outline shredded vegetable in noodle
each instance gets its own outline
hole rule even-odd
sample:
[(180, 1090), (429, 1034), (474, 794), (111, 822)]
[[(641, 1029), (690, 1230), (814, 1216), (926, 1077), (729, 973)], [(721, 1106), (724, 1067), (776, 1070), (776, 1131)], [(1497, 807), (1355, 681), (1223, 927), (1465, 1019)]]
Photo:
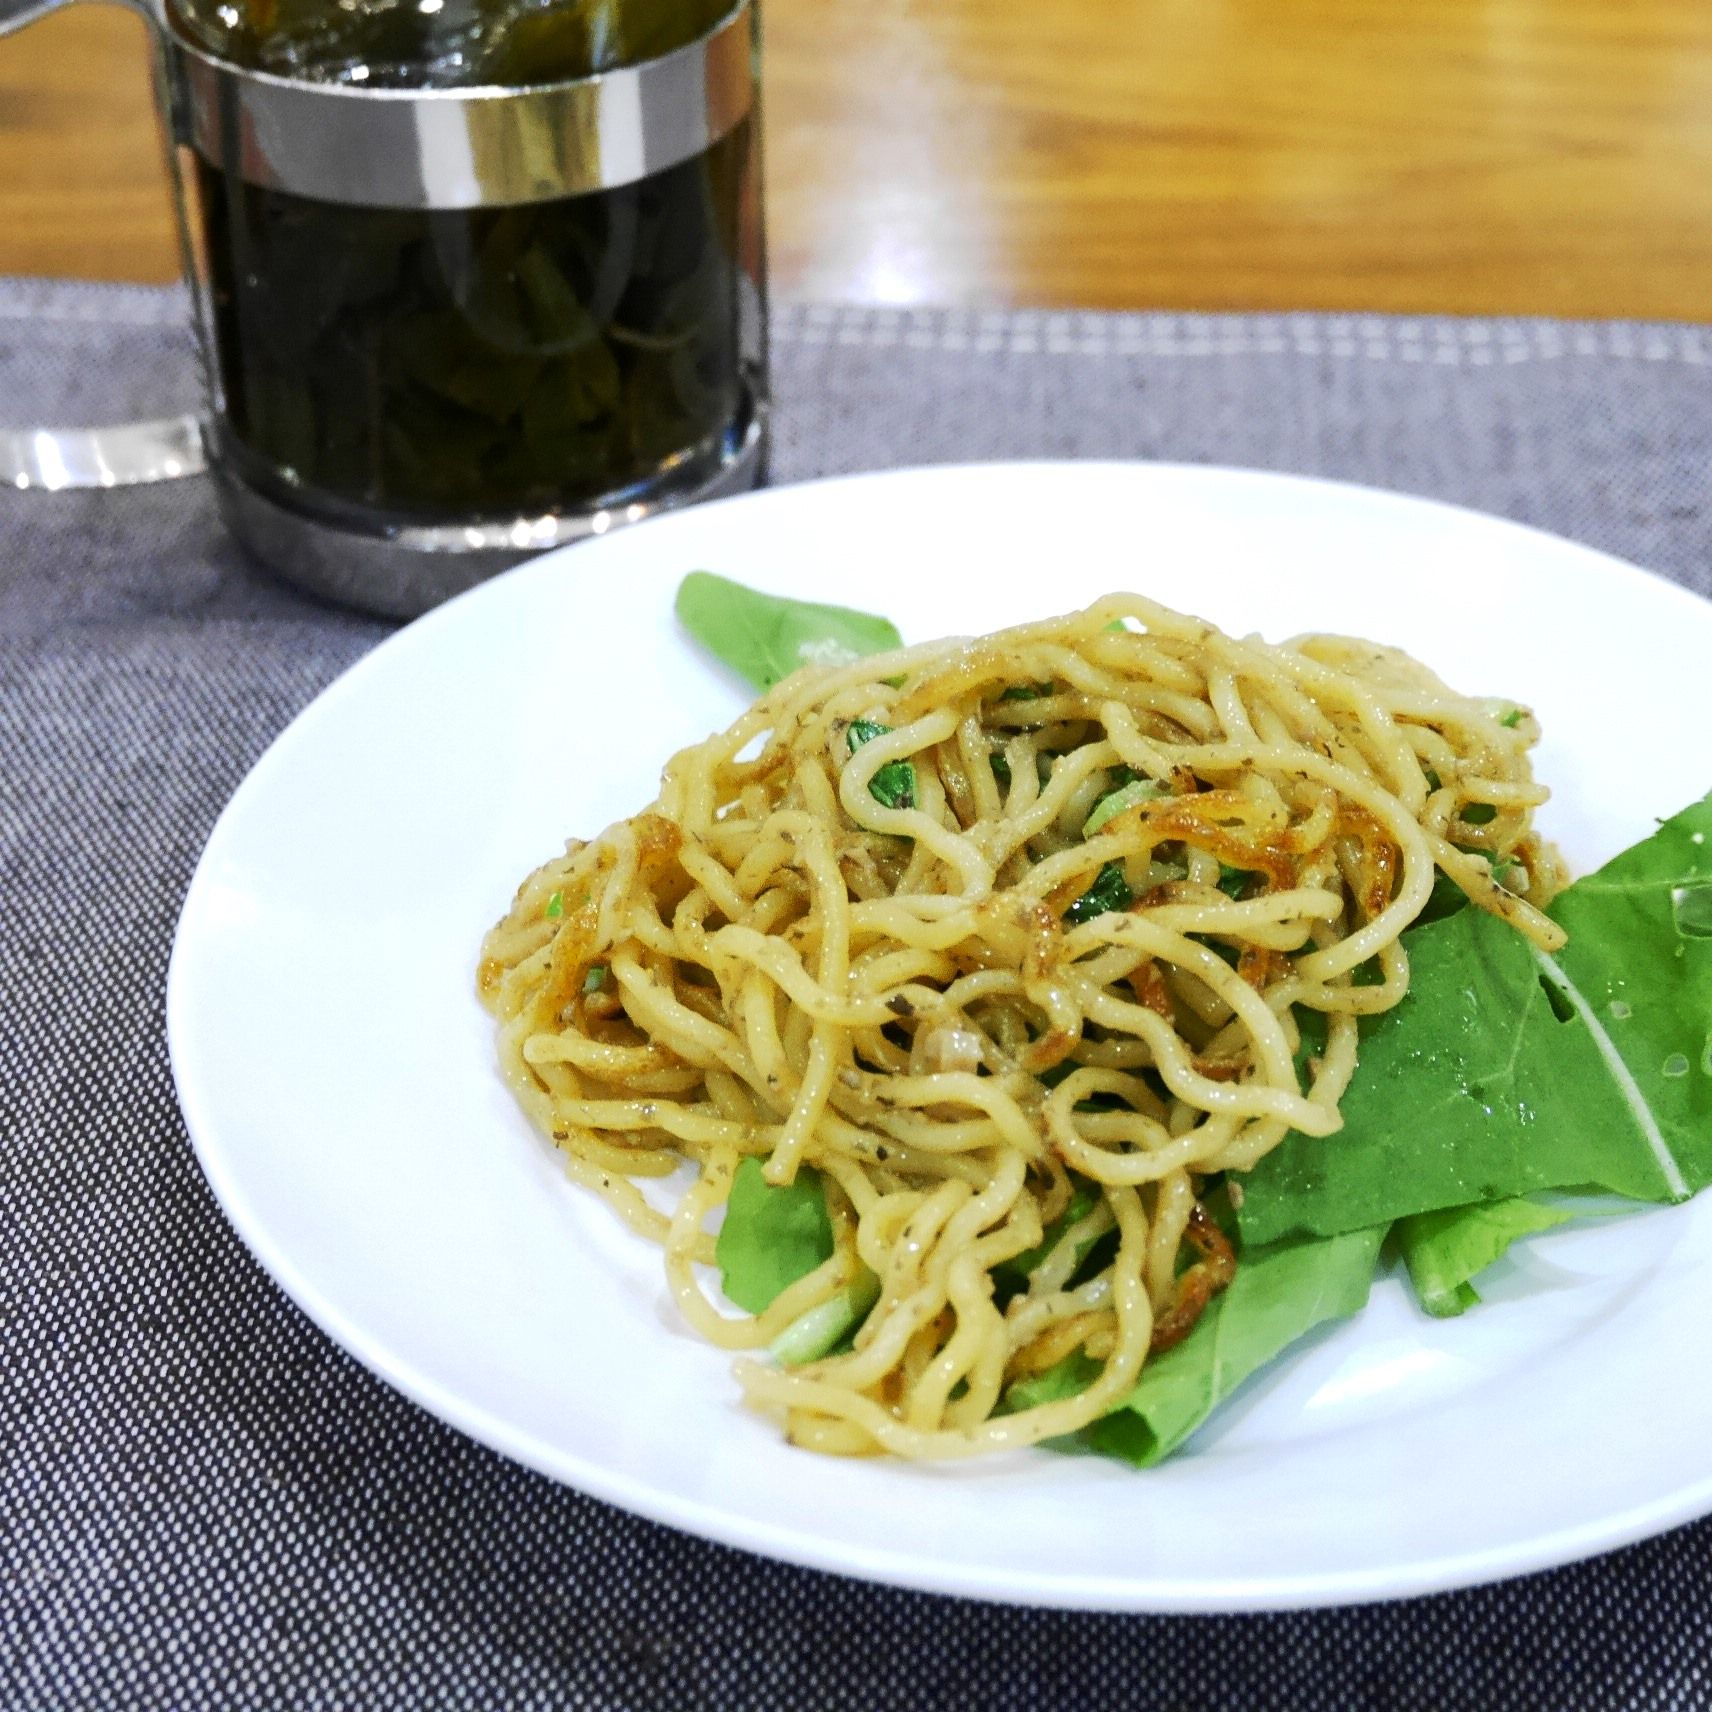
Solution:
[[(1033, 1443), (1083, 1427), (1125, 1397), (1151, 1354), (1183, 1338), (1238, 1264), (1209, 1199), (1294, 1130), (1338, 1146), (1339, 1100), (1356, 1069), (1358, 1017), (1395, 1006), (1409, 982), (1401, 932), (1450, 884), (1549, 951), (1563, 935), (1539, 910), (1561, 883), (1555, 855), (1531, 833), (1533, 718), (1513, 704), (1458, 695), (1406, 655), (1362, 641), (1315, 635), (1279, 647), (1234, 637), (1133, 595), (1118, 595), (1064, 618), (795, 673), (722, 733), (671, 758), (655, 804), (538, 869), (484, 944), (479, 977), (511, 1088), (581, 1181), (662, 1246), (671, 1290), (686, 1319), (721, 1347), (759, 1352), (857, 1286), (873, 1304), (845, 1345), (796, 1366), (755, 1358), (737, 1369), (749, 1401), (781, 1415), (794, 1442), (826, 1451), (944, 1458)], [(740, 1161), (753, 1156), (772, 1185), (821, 1174), (833, 1253), (753, 1317), (727, 1313), (700, 1275)], [(1081, 1395), (1013, 1408), (1010, 1388), (1078, 1351), (1101, 1366)], [(667, 1212), (639, 1187), (688, 1163), (695, 1179)]]

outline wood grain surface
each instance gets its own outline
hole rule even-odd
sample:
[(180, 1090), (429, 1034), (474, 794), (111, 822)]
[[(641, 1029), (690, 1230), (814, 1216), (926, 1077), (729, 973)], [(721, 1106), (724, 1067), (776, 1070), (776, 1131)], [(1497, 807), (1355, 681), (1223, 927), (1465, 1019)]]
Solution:
[[(775, 288), (782, 295), (880, 302), (1220, 308), (1355, 308), (1712, 318), (1712, 5), (1700, 0), (928, 0), (765, 0), (769, 203)], [(174, 252), (150, 107), (142, 26), (116, 7), (83, 5), (0, 42), (0, 271), (161, 280), (173, 274)]]

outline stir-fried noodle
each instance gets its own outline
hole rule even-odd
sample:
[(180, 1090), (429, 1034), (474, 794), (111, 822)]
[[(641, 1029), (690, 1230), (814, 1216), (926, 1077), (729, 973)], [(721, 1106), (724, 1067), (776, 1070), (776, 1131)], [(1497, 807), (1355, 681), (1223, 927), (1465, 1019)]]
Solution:
[[(1427, 906), (1439, 875), (1549, 949), (1562, 935), (1538, 910), (1560, 883), (1554, 856), (1531, 834), (1533, 719), (1511, 704), (1460, 696), (1402, 653), (1338, 637), (1266, 646), (1126, 594), (1057, 620), (796, 673), (724, 732), (670, 759), (656, 803), (534, 872), (484, 946), (479, 989), (501, 1022), (501, 1059), (512, 1089), (582, 1182), (663, 1247), (671, 1289), (686, 1319), (720, 1346), (757, 1351), (860, 1280), (878, 1293), (849, 1346), (796, 1368), (756, 1359), (738, 1367), (749, 1400), (782, 1413), (794, 1441), (823, 1450), (940, 1458), (1032, 1443), (1088, 1424), (1131, 1391), (1149, 1353), (1181, 1339), (1232, 1274), (1235, 1255), (1205, 1201), (1217, 1176), (1249, 1168), (1292, 1130), (1330, 1139), (1357, 1057), (1357, 1018), (1395, 1006), (1409, 981), (1401, 933)], [(812, 1166), (824, 1182), (835, 1252), (756, 1317), (734, 1317), (710, 1299), (697, 1267), (713, 1258), (709, 1225), (748, 1155), (779, 1185)], [(1081, 1395), (1018, 1410), (1006, 1393), (1078, 1350), (1100, 1366)], [(656, 1211), (637, 1184), (697, 1166), (674, 1212)]]

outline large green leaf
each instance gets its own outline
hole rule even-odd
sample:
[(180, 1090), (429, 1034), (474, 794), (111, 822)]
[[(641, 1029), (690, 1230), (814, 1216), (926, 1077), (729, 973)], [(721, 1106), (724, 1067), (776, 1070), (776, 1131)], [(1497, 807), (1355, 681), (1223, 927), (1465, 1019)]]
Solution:
[(1712, 1181), (1712, 802), (1708, 797), (1564, 893), (1550, 911), (1571, 935), (1567, 947), (1548, 957), (1487, 913), (1468, 908), (1408, 935), (1412, 983), (1403, 1003), (1363, 1028), (1360, 1068), (1343, 1102), (1345, 1128), (1327, 1139), (1292, 1136), (1249, 1174), (1239, 1223), (1249, 1244), (1362, 1228), (1429, 1211), (1557, 1189), (1596, 1188), (1647, 1201), (1679, 1200)]
[[(1357, 1313), (1367, 1300), (1384, 1232), (1382, 1228), (1246, 1252), (1229, 1287), (1211, 1303), (1191, 1334), (1180, 1344), (1148, 1361), (1134, 1390), (1121, 1405), (1060, 1445), (1092, 1449), (1144, 1468), (1158, 1462), (1180, 1445), (1239, 1385), (1318, 1325)], [(1005, 1406), (1012, 1411), (1080, 1393), (1100, 1371), (1098, 1365), (1078, 1352), (1042, 1375), (1010, 1388)]]
[(695, 571), (683, 578), (674, 604), (678, 619), (698, 642), (762, 692), (806, 664), (840, 664), (902, 646), (900, 634), (888, 619), (845, 608), (771, 596), (705, 571)]
[(1563, 1224), (1576, 1216), (1572, 1208), (1545, 1205), (1521, 1197), (1423, 1213), (1399, 1221), (1391, 1236), (1407, 1268), (1412, 1286), (1423, 1310), (1436, 1317), (1453, 1317), (1481, 1301), (1470, 1281), (1500, 1258), (1519, 1238)]

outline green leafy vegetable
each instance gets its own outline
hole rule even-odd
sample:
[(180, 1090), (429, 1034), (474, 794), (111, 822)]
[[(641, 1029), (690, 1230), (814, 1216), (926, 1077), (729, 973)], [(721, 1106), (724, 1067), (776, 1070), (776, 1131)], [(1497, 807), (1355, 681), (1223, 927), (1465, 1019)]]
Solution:
[(1399, 1221), (1392, 1234), (1422, 1309), (1436, 1317), (1453, 1317), (1481, 1301), (1470, 1281), (1501, 1257), (1521, 1237), (1561, 1225), (1576, 1216), (1571, 1209), (1544, 1205), (1522, 1197), (1426, 1212)]
[[(1152, 1466), (1180, 1445), (1240, 1384), (1317, 1325), (1357, 1313), (1367, 1299), (1384, 1232), (1383, 1228), (1246, 1252), (1229, 1287), (1213, 1300), (1187, 1339), (1147, 1362), (1137, 1385), (1122, 1404), (1069, 1441), (1143, 1467)], [(1098, 1375), (1099, 1366), (1078, 1352), (1045, 1373), (1010, 1388), (1005, 1406), (1012, 1411), (1080, 1393)]]
[(1207, 947), (1223, 960), (1228, 966), (1234, 969), (1240, 966), (1241, 952), (1237, 947), (1210, 935), (1197, 933), (1187, 936), (1192, 940)]
[[(915, 807), (917, 783), (914, 765), (906, 760), (897, 760), (886, 764), (877, 770), (869, 785), (870, 794), (885, 807), (897, 809)], [(855, 720), (848, 727), (848, 747), (852, 753), (875, 738), (888, 733), (892, 728), (871, 720)]]
[[(1078, 1179), (1065, 1211), (1047, 1227), (1039, 1245), (993, 1267), (993, 1278), (1001, 1292), (1024, 1288), (1028, 1278), (1057, 1246), (1069, 1229), (1087, 1217), (1099, 1202), (1099, 1193), (1091, 1184)], [(1092, 1245), (1090, 1241), (1080, 1246), (1078, 1263)]]
[(1083, 825), (1082, 832), (1084, 838), (1091, 838), (1116, 816), (1133, 807), (1171, 794), (1167, 787), (1151, 779), (1132, 779), (1099, 800)]
[(769, 1351), (781, 1365), (794, 1366), (817, 1360), (836, 1349), (863, 1321), (879, 1296), (879, 1281), (875, 1274), (864, 1266), (857, 1278), (791, 1323), (769, 1346)]
[(543, 910), (544, 917), (548, 919), (560, 919), (563, 914), (563, 896), (561, 891), (555, 891), (550, 896)]
[[(1019, 1381), (1008, 1388), (1003, 1398), (1002, 1413), (1014, 1413), (1081, 1395), (1100, 1374), (1102, 1366), (1079, 1349), (1044, 1371)], [(1056, 1441), (1057, 1448), (1074, 1448), (1078, 1442), (1078, 1435)]]
[(1133, 901), (1133, 894), (1126, 880), (1122, 863), (1118, 861), (1104, 863), (1090, 888), (1074, 901), (1065, 912), (1064, 920), (1067, 925), (1079, 925), (1106, 913), (1127, 909)]
[(831, 1257), (834, 1245), (821, 1177), (813, 1168), (802, 1168), (788, 1187), (767, 1184), (760, 1159), (749, 1157), (739, 1163), (714, 1251), (725, 1295), (735, 1304), (753, 1315), (764, 1311), (783, 1290)]
[(1218, 889), (1234, 900), (1240, 900), (1246, 893), (1252, 880), (1257, 877), (1252, 871), (1241, 869), (1221, 862), (1219, 877), (1216, 883)]
[(1293, 1135), (1254, 1169), (1246, 1185), (1240, 1228), (1255, 1245), (1298, 1234), (1329, 1234), (1435, 1210), (1559, 1189), (1600, 1188), (1644, 1201), (1676, 1201), (1712, 1181), (1712, 1075), (1705, 1066), (1712, 1025), (1712, 939), (1682, 930), (1680, 898), (1712, 883), (1712, 797), (1664, 823), (1656, 833), (1564, 892), (1549, 911), (1570, 933), (1567, 947), (1550, 957), (1484, 911), (1467, 909), (1408, 934), (1412, 981), (1407, 999), (1363, 1029), (1360, 1070), (1343, 1101), (1345, 1131), (1324, 1141)]
[(1499, 724), (1505, 728), (1514, 729), (1519, 725), (1524, 715), (1522, 708), (1514, 708), (1507, 711), (1499, 720)]
[(1496, 809), (1491, 803), (1470, 803), (1461, 810), (1460, 818), (1468, 825), (1481, 825), (1490, 823), (1495, 819)]
[(901, 646), (901, 636), (890, 620), (841, 607), (771, 596), (705, 571), (687, 574), (679, 588), (675, 608), (679, 620), (700, 644), (762, 692), (806, 664), (840, 664)]
[(1459, 912), (1468, 905), (1468, 897), (1459, 884), (1441, 871), (1435, 874), (1432, 891), (1415, 924), (1415, 930)]
[[(1443, 871), (1436, 873), (1432, 893), (1414, 925), (1419, 928), (1468, 907), (1470, 900), (1460, 885)], [(1487, 862), (1494, 883), (1506, 885), (1507, 877), (1520, 864), (1516, 857), (1463, 848), (1464, 853), (1479, 856)]]

